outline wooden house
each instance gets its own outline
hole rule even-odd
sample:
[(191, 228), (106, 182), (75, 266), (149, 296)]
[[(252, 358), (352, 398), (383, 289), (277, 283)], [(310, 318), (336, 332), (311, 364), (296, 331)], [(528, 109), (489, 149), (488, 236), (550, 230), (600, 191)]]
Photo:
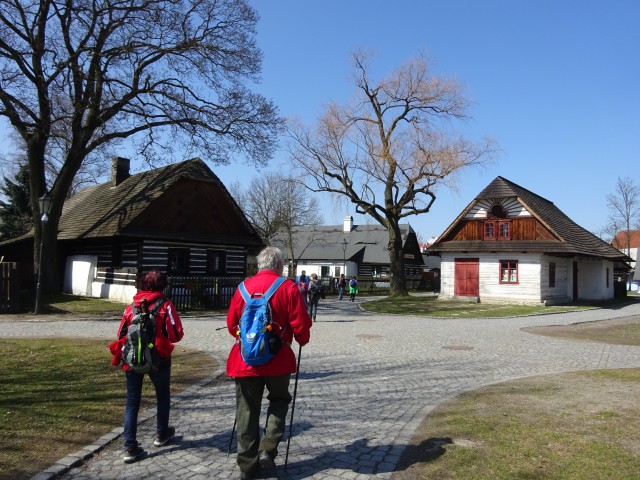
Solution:
[(129, 175), (129, 159), (115, 158), (112, 163), (111, 181), (85, 188), (65, 202), (57, 236), (60, 271), (64, 271), (63, 290), (69, 293), (129, 301), (136, 290), (136, 277), (152, 268), (158, 268), (172, 279), (174, 292), (179, 278), (189, 278), (190, 284), (196, 277), (233, 277), (232, 284), (246, 275), (248, 258), (257, 254), (264, 245), (261, 240), (223, 184), (201, 159), (197, 158), (133, 175)]
[[(389, 285), (390, 261), (388, 250), (388, 231), (380, 225), (355, 225), (352, 216), (346, 216), (342, 225), (316, 226), (298, 226), (293, 232), (293, 256), (289, 250), (282, 234), (273, 244), (281, 248), (289, 264), (295, 265), (296, 270), (290, 276), (299, 275), (303, 269), (307, 274), (316, 273), (323, 279), (338, 277), (342, 272), (348, 277), (354, 276)], [(418, 281), (422, 273), (423, 260), (416, 234), (409, 224), (400, 225), (403, 247), (406, 278)]]
[(605, 300), (614, 298), (620, 278), (616, 273), (620, 269), (624, 270), (630, 258), (575, 223), (550, 201), (502, 177), (497, 177), (471, 202), (428, 250), (441, 256), (441, 299), (461, 298), (482, 301), (555, 304), (583, 300)]

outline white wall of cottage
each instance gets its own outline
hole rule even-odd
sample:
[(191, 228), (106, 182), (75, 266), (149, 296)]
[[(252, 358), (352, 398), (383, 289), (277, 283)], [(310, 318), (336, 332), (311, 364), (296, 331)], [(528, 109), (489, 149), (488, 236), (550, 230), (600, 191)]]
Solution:
[[(479, 301), (530, 303), (561, 303), (571, 301), (573, 294), (573, 259), (555, 257), (539, 254), (442, 254), (440, 299), (450, 299), (454, 297), (454, 271), (456, 258), (479, 258)], [(582, 300), (602, 300), (614, 298), (613, 281), (613, 264), (610, 260), (586, 259), (578, 259), (578, 298)], [(518, 284), (500, 283), (500, 260), (518, 260)], [(549, 263), (556, 263), (555, 287), (549, 287)]]

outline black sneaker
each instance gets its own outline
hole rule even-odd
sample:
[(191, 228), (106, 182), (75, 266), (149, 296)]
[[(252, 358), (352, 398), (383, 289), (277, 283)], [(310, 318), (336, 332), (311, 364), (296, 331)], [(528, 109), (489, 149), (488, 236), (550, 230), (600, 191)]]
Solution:
[(145, 453), (144, 449), (140, 446), (138, 446), (138, 447), (130, 449), (125, 449), (125, 454), (123, 459), (125, 463), (132, 463), (141, 458)]
[(159, 447), (163, 446), (170, 442), (175, 436), (175, 428), (173, 427), (169, 427), (164, 435), (161, 435), (157, 433), (156, 434), (154, 442), (154, 446)]
[(267, 470), (271, 470), (276, 468), (276, 466), (274, 460), (268, 452), (263, 450), (259, 452), (259, 464), (261, 469)]

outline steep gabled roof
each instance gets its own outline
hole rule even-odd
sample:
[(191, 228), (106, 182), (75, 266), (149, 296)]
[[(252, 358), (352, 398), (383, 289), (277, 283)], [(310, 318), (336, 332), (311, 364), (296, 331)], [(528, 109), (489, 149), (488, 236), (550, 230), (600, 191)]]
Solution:
[[(354, 225), (350, 232), (343, 232), (343, 225), (298, 227), (293, 231), (294, 247), (294, 255), (299, 256), (298, 260), (305, 260), (334, 261), (345, 259), (361, 263), (380, 264), (389, 264), (389, 254), (387, 249), (388, 241), (388, 232), (382, 225), (375, 225)], [(400, 224), (402, 241), (405, 245), (409, 234), (414, 232), (409, 224)], [(279, 237), (273, 242), (277, 246), (287, 255), (287, 250), (283, 238)]]
[[(230, 201), (230, 205), (237, 207), (224, 186), (217, 177), (202, 160), (197, 158), (132, 175), (116, 186), (109, 182), (88, 187), (84, 189), (65, 202), (59, 226), (58, 239), (65, 240), (83, 238), (108, 237), (122, 234), (141, 213), (154, 201), (179, 182), (189, 179), (213, 183)], [(237, 214), (243, 219), (249, 231), (254, 232), (239, 208)], [(202, 204), (201, 209), (208, 208)]]
[(626, 261), (627, 257), (617, 250), (590, 232), (575, 223), (550, 201), (513, 182), (499, 176), (483, 189), (447, 229), (434, 245), (428, 249), (433, 252), (444, 251), (494, 251), (497, 247), (494, 242), (485, 242), (480, 240), (470, 241), (446, 241), (447, 236), (461, 220), (479, 201), (497, 199), (516, 199), (527, 211), (541, 222), (555, 236), (556, 240), (535, 240), (519, 241), (515, 240), (500, 242), (499, 247), (501, 251), (525, 251), (588, 256)]

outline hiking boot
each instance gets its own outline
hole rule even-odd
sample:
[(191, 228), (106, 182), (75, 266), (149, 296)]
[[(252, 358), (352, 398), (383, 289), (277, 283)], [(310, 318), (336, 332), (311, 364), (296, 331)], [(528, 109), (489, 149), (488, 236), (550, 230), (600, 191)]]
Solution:
[(263, 450), (259, 452), (259, 460), (260, 468), (265, 470), (269, 470), (277, 468), (276, 467), (274, 460), (270, 454), (268, 452)]
[(154, 442), (154, 446), (159, 447), (166, 445), (169, 442), (175, 437), (175, 428), (173, 427), (168, 427), (168, 428), (165, 434), (161, 435), (157, 433), (156, 434)]
[(145, 453), (144, 449), (140, 446), (138, 446), (138, 447), (125, 450), (125, 454), (123, 460), (126, 463), (132, 463), (141, 458)]

